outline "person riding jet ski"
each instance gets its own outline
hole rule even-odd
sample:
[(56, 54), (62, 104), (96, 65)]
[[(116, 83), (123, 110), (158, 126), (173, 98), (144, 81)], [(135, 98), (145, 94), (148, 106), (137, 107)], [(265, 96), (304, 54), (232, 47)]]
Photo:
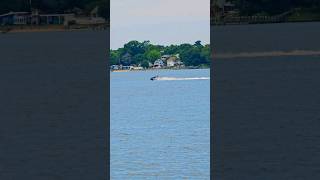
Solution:
[(157, 75), (158, 76), (151, 77), (150, 80), (152, 80), (152, 81), (157, 79), (159, 76)]

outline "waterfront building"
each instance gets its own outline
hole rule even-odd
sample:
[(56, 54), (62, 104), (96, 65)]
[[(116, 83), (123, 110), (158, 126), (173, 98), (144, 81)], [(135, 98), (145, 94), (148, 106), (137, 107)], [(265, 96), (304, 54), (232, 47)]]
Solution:
[(90, 16), (78, 15), (74, 13), (52, 14), (43, 14), (39, 13), (39, 10), (35, 9), (30, 12), (11, 12), (4, 14), (0, 15), (0, 25), (63, 25), (67, 26), (71, 24), (86, 25), (101, 25), (106, 24), (106, 20), (103, 18), (98, 16), (98, 6), (91, 11)]
[(21, 25), (28, 24), (30, 21), (30, 13), (28, 12), (11, 12), (4, 14), (0, 15), (0, 25)]
[(74, 14), (42, 14), (38, 16), (39, 23), (37, 24), (44, 25), (65, 25), (69, 24), (67, 22), (72, 19), (74, 18)]
[(176, 66), (177, 62), (177, 58), (173, 56), (174, 57), (170, 57), (167, 61), (167, 67), (172, 67)]
[(160, 57), (162, 58), (161, 59), (162, 61), (166, 61), (170, 56), (171, 55), (164, 55)]
[(180, 67), (182, 64), (183, 66), (183, 64), (178, 57), (174, 56), (171, 56), (167, 61), (167, 67)]
[(119, 70), (120, 68), (120, 66), (118, 65), (113, 65), (109, 68), (112, 70)]
[(216, 17), (222, 17), (231, 15), (239, 13), (237, 12), (235, 4), (232, 3), (228, 1), (224, 0), (216, 0), (211, 3), (211, 16)]
[(160, 68), (164, 67), (164, 62), (160, 59), (159, 59), (155, 61), (153, 67), (156, 68)]

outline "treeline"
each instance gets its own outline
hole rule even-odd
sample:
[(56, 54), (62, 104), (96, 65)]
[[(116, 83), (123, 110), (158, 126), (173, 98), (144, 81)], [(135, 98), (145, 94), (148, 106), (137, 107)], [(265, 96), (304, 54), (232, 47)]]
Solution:
[[(35, 9), (38, 9), (43, 12), (48, 13), (63, 13), (67, 11), (71, 10), (75, 8), (79, 8), (83, 10), (84, 12), (89, 14), (91, 10), (97, 6), (99, 7), (98, 14), (102, 17), (109, 19), (110, 5), (110, 0), (30, 0), (1, 0), (0, 3), (0, 14), (9, 13), (7, 12), (14, 11), (30, 11), (31, 7)], [(31, 5), (30, 7), (30, 3), (31, 1)]]
[(179, 54), (180, 60), (187, 66), (210, 66), (210, 45), (202, 45), (201, 41), (197, 41), (193, 44), (186, 44), (165, 46), (159, 45), (154, 45), (147, 41), (142, 42), (136, 41), (130, 41), (121, 48), (114, 50), (110, 50), (110, 65), (120, 65), (118, 64), (126, 65), (140, 65), (143, 67), (149, 67), (149, 63), (153, 63), (163, 55), (174, 55)]
[(320, 1), (318, 0), (231, 0), (236, 6), (240, 11), (241, 15), (255, 15), (259, 14), (264, 15), (271, 15), (280, 14), (284, 12), (289, 11), (296, 8), (313, 9), (320, 9)]

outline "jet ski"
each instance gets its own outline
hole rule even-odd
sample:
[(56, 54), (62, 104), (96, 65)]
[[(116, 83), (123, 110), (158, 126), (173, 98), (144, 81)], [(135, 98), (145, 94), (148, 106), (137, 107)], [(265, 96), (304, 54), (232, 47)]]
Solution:
[(154, 81), (155, 79), (156, 81), (159, 76), (153, 76), (155, 77), (151, 77), (150, 80)]

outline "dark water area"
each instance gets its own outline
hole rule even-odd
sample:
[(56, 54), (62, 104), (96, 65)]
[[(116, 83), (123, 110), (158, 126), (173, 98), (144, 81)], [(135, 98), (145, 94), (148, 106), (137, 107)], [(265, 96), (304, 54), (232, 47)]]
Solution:
[[(277, 179), (284, 180), (288, 179), (293, 180), (310, 179), (315, 180), (320, 178), (320, 105), (320, 84), (320, 56), (282, 56), (279, 57), (239, 58), (229, 59), (215, 59), (213, 64), (214, 68), (214, 127), (213, 131), (214, 137), (214, 178), (219, 179), (233, 180), (244, 179), (257, 179), (262, 180)], [(318, 50), (319, 37), (316, 32), (320, 30), (320, 23), (303, 23), (301, 24), (285, 24), (246, 26), (235, 26), (221, 27), (217, 30), (212, 29), (213, 36), (217, 38), (217, 53), (232, 52), (243, 52), (289, 50), (299, 49)], [(232, 42), (230, 36), (234, 36), (241, 34), (237, 41)]]
[(319, 34), (320, 24), (319, 22), (313, 22), (311, 23), (295, 23), (273, 24), (247, 25), (216, 26), (211, 26), (211, 42), (217, 54), (226, 53), (253, 52), (283, 51), (302, 50), (320, 50), (319, 41), (320, 43), (320, 38)]
[(106, 31), (80, 31), (78, 32), (54, 32), (32, 33), (11, 33), (0, 35), (0, 80), (1, 84), (0, 93), (0, 114), (1, 118), (0, 133), (0, 179), (31, 179), (35, 180), (80, 179), (107, 179), (107, 136), (106, 132), (107, 114), (107, 82), (106, 57), (108, 36)]

